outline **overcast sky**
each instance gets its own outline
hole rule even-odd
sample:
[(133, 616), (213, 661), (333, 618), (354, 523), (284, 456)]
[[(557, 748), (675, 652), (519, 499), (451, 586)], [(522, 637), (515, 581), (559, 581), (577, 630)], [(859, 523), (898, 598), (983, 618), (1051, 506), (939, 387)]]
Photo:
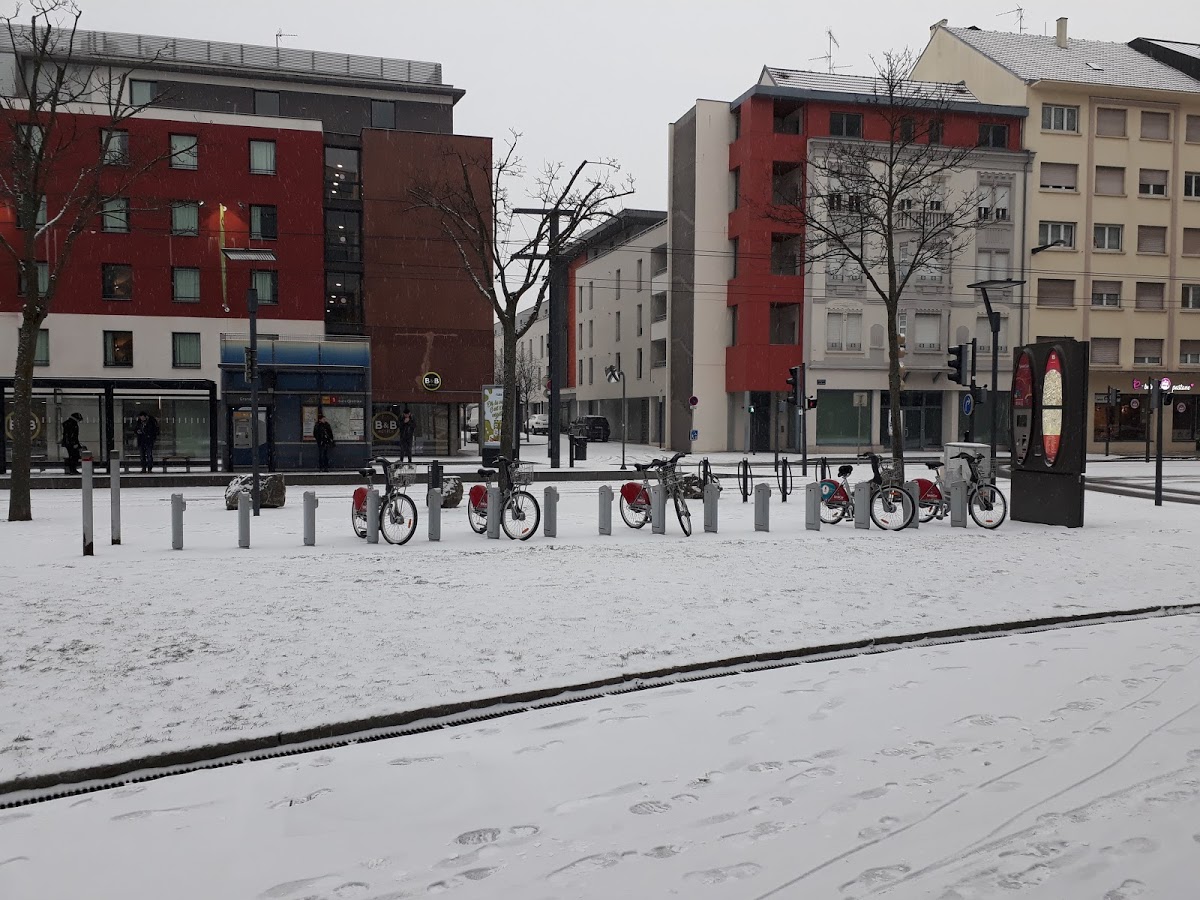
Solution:
[[(924, 48), (929, 25), (946, 16), (952, 25), (1016, 31), (1018, 0), (992, 2), (859, 0), (852, 3), (818, 3), (801, 0), (610, 0), (588, 4), (571, 0), (235, 0), (80, 0), (84, 28), (273, 45), (277, 30), (293, 35), (282, 39), (284, 46), (441, 62), (445, 80), (467, 91), (456, 110), (456, 132), (504, 137), (511, 128), (523, 133), (523, 156), (530, 165), (549, 158), (573, 164), (584, 158), (616, 157), (636, 178), (637, 195), (625, 205), (663, 209), (666, 202), (666, 128), (699, 98), (732, 100), (753, 85), (764, 65), (824, 71), (828, 27), (840, 43), (833, 62), (851, 73), (871, 73), (871, 57), (886, 49)], [(1123, 41), (1140, 36), (1200, 41), (1200, 6), (1157, 0), (1138, 3), (1136, 17), (1128, 4), (1093, 0), (1025, 1), (1025, 30), (1053, 33), (1057, 16), (1069, 16), (1071, 37)]]

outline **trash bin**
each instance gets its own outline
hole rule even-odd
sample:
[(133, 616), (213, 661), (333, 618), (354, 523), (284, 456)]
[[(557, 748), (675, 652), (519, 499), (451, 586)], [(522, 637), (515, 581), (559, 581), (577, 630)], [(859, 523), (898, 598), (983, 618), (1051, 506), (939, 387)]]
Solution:
[(586, 437), (574, 435), (570, 438), (574, 445), (574, 458), (578, 461), (587, 460), (587, 453), (588, 441)]

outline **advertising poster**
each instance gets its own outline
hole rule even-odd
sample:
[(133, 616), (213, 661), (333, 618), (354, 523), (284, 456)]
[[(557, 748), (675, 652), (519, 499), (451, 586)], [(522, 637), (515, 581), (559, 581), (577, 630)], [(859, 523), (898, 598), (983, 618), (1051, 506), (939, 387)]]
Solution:
[(501, 432), (504, 403), (504, 396), (503, 385), (487, 385), (482, 388), (480, 442), (483, 447), (499, 448), (501, 441)]

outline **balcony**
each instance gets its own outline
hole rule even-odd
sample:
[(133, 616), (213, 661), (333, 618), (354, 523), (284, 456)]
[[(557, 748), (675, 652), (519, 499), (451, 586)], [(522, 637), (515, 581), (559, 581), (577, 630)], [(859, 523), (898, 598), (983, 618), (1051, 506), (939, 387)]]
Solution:
[(668, 289), (668, 269), (664, 266), (661, 270), (651, 272), (651, 280), (650, 287), (652, 295), (665, 295)]

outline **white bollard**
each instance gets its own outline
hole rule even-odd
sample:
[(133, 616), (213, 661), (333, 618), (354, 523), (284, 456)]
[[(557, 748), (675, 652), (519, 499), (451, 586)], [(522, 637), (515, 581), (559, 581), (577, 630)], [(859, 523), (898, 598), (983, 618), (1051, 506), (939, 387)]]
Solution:
[(246, 549), (250, 548), (250, 526), (251, 498), (247, 492), (243, 491), (238, 493), (238, 504), (237, 508), (238, 518), (239, 548)]
[(805, 513), (805, 525), (807, 530), (820, 530), (821, 524), (821, 519), (820, 515), (822, 499), (821, 484), (814, 482), (806, 484)]
[(709, 483), (703, 488), (704, 529), (705, 533), (718, 533), (718, 503), (720, 495), (720, 489), (714, 484)]
[(316, 546), (316, 512), (318, 505), (318, 500), (315, 491), (308, 491), (303, 494), (303, 542), (305, 546)]
[(754, 531), (769, 532), (771, 488), (767, 483), (760, 483), (754, 487)]
[(651, 503), (651, 516), (652, 534), (665, 534), (666, 520), (666, 491), (662, 485), (654, 485), (650, 487)]
[(110, 492), (111, 540), (111, 545), (121, 545), (121, 478), (120, 465), (121, 457), (120, 450), (112, 452), (109, 463)]
[(83, 556), (94, 556), (93, 500), (93, 462), (90, 455), (83, 458), (82, 463), (82, 502)]
[(428, 540), (432, 542), (440, 542), (441, 532), (442, 491), (436, 488), (427, 491), (428, 523)]
[(369, 489), (367, 496), (366, 510), (367, 518), (367, 532), (366, 539), (369, 544), (379, 544), (380, 494), (376, 490)]
[(501, 492), (498, 486), (488, 486), (488, 498), (486, 534), (489, 539), (499, 539), (500, 535), (502, 510), (501, 505)]
[(967, 486), (965, 482), (955, 481), (951, 483), (950, 502), (951, 526), (965, 528), (967, 524), (967, 504), (966, 500)]
[(601, 485), (598, 491), (599, 501), (599, 534), (604, 535), (611, 535), (612, 531), (612, 513), (613, 491), (610, 485)]
[(184, 534), (184, 512), (186, 505), (182, 492), (171, 495), (172, 539), (172, 550), (183, 550)]
[(557, 537), (557, 506), (559, 495), (556, 486), (547, 486), (544, 491), (544, 516), (543, 520), (544, 536), (549, 537)]

